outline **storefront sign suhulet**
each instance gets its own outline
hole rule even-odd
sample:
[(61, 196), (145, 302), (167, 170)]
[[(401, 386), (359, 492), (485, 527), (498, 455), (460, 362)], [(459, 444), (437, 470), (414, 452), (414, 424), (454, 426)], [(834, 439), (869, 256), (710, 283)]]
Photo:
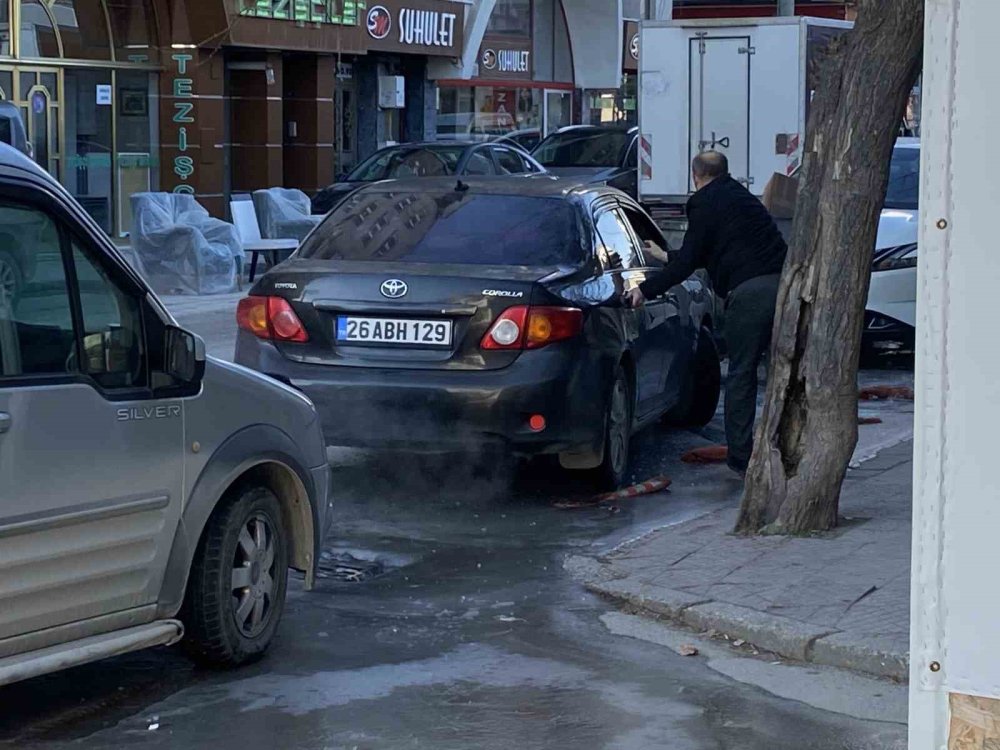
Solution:
[(623, 29), (623, 41), (622, 66), (624, 72), (634, 72), (638, 70), (640, 51), (639, 46), (640, 40), (638, 23), (634, 21), (625, 21)]
[(479, 60), (479, 78), (510, 78), (524, 80), (532, 78), (530, 41), (522, 44), (501, 39), (485, 39), (480, 49)]
[(381, 3), (369, 5), (365, 17), (364, 25), (368, 36), (368, 48), (376, 50), (455, 56), (461, 55), (464, 18), (464, 5), (440, 0), (385, 0)]
[[(173, 172), (182, 182), (174, 187), (173, 192), (180, 193), (194, 194), (194, 187), (188, 182), (195, 172), (194, 158), (186, 154), (189, 146), (187, 125), (194, 123), (194, 101), (175, 101), (173, 106), (174, 110), (172, 121), (178, 125), (178, 151), (182, 152), (173, 159)], [(187, 66), (194, 56), (188, 53), (176, 53), (170, 56), (177, 66), (177, 76), (173, 78), (172, 95), (177, 99), (193, 99), (193, 79), (187, 77)]]

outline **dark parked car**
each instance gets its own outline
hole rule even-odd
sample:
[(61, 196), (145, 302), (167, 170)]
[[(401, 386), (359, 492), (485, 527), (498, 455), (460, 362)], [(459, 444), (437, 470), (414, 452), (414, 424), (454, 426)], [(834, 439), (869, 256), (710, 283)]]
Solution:
[(583, 183), (603, 184), (620, 189), (636, 199), (638, 195), (638, 172), (637, 165), (638, 129), (634, 127), (616, 126), (580, 126), (563, 128), (549, 135), (530, 153), (546, 170), (560, 177), (575, 178)]
[(539, 164), (521, 149), (502, 143), (449, 142), (402, 144), (381, 149), (364, 161), (341, 180), (317, 193), (312, 200), (313, 214), (325, 214), (353, 190), (364, 184), (388, 179), (442, 176), (536, 174), (546, 171)]
[(557, 454), (565, 468), (592, 470), (602, 486), (617, 486), (624, 476), (632, 432), (665, 415), (678, 424), (705, 425), (715, 414), (720, 388), (719, 361), (713, 341), (710, 292), (698, 282), (687, 282), (640, 310), (622, 306), (622, 293), (662, 267), (645, 251), (647, 241), (666, 246), (658, 228), (631, 198), (607, 187), (566, 187), (562, 181), (540, 176), (517, 182), (476, 178), (408, 180), (363, 187), (335, 208), (289, 260), (264, 276), (239, 305), (236, 361), (301, 389), (316, 403), (329, 444), (441, 451), (496, 447), (519, 454)]
[(492, 142), (496, 144), (503, 144), (512, 145), (528, 153), (529, 153), (539, 144), (542, 139), (541, 131), (537, 128), (526, 128), (528, 129), (516, 130), (493, 138)]

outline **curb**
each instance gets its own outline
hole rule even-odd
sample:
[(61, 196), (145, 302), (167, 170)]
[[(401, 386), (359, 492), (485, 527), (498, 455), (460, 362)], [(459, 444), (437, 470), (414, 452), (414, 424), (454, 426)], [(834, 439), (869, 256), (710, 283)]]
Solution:
[(904, 682), (908, 681), (909, 667), (908, 653), (898, 651), (890, 640), (874, 638), (864, 640), (841, 631), (819, 628), (811, 624), (727, 603), (697, 597), (689, 593), (658, 587), (655, 598), (648, 596), (648, 587), (634, 580), (620, 579), (607, 581), (587, 580), (583, 584), (586, 589), (619, 604), (627, 604), (651, 616), (668, 618), (701, 631), (712, 630), (752, 644), (759, 648), (794, 660), (848, 669)]

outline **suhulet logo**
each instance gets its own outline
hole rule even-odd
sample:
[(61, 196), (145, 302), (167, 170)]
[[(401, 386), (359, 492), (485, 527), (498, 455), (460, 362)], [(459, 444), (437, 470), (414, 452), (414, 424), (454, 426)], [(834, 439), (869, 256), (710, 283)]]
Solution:
[(483, 67), (489, 70), (493, 70), (497, 64), (497, 53), (492, 49), (485, 49), (482, 55), (481, 63)]
[(639, 57), (639, 33), (634, 33), (630, 41), (629, 50), (632, 58), (638, 61)]
[(392, 20), (390, 12), (383, 5), (376, 5), (371, 7), (368, 11), (366, 19), (366, 27), (369, 34), (373, 39), (380, 40), (386, 38), (390, 33), (392, 25)]

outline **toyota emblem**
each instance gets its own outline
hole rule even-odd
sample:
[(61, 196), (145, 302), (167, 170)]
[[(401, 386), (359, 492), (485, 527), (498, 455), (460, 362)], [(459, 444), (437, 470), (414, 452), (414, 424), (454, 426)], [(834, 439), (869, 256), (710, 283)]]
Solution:
[(388, 279), (381, 284), (380, 291), (383, 296), (392, 299), (397, 299), (402, 297), (407, 294), (408, 290), (407, 284), (401, 280), (397, 279)]

